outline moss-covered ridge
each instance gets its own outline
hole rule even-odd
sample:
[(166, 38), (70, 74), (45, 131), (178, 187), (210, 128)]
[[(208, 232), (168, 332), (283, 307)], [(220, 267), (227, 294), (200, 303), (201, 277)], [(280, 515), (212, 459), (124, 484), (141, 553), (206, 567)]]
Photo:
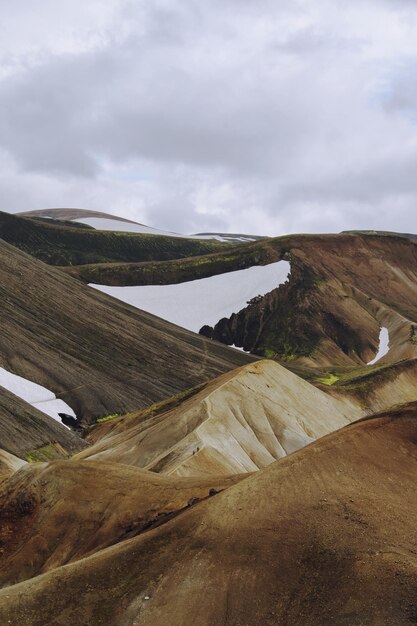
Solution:
[(223, 243), (209, 240), (190, 239), (149, 234), (143, 234), (109, 231), (100, 231), (83, 226), (55, 220), (43, 220), (34, 218), (20, 217), (0, 211), (0, 238), (43, 261), (53, 265), (71, 266), (93, 263), (154, 261), (175, 259), (206, 254), (229, 247)]

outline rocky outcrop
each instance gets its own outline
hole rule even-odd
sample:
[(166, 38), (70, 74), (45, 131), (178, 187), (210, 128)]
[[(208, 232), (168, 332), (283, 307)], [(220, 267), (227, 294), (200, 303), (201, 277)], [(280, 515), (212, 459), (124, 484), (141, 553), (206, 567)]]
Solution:
[(288, 361), (297, 360), (303, 364), (325, 367), (339, 365), (361, 365), (368, 363), (377, 352), (381, 325), (387, 326), (390, 333), (390, 353), (382, 362), (386, 363), (417, 356), (417, 343), (413, 340), (415, 324), (417, 320), (417, 244), (400, 237), (337, 235), (331, 236), (311, 236), (287, 238), (291, 259), (291, 274), (288, 282), (253, 302), (240, 312), (218, 322), (214, 328), (205, 327), (203, 334), (229, 345), (233, 344), (260, 356), (275, 357)]

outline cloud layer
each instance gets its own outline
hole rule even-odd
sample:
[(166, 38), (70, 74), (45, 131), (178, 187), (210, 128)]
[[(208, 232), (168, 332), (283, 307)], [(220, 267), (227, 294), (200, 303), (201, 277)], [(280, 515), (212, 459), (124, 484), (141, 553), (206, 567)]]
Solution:
[(184, 232), (224, 230), (271, 234), (365, 228), (416, 231), (415, 212), (417, 197), (417, 88), (417, 9), (410, 0), (293, 1), (215, 0), (211, 2), (156, 0), (152, 3), (117, 0), (102, 2), (16, 0), (0, 29), (0, 189), (3, 210), (15, 211), (54, 206), (74, 206), (108, 211), (159, 227)]

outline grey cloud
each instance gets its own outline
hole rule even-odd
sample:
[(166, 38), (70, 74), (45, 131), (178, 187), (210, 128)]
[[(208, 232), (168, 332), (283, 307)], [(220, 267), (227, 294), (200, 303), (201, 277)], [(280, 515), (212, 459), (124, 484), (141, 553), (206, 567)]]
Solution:
[[(405, 71), (402, 53), (384, 49), (384, 40), (380, 40), (377, 56), (369, 42), (357, 37), (358, 29), (345, 27), (343, 20), (333, 21), (328, 16), (329, 0), (288, 2), (220, 0), (205, 4), (189, 0), (177, 6), (169, 1), (152, 3), (120, 2), (113, 26), (108, 22), (99, 45), (62, 52), (46, 51), (35, 61), (0, 80), (0, 147), (7, 156), (7, 174), (0, 178), (0, 192), (11, 209), (48, 205), (75, 205), (117, 212), (161, 227), (184, 231), (242, 229), (274, 234), (286, 230), (353, 228), (365, 218), (395, 230), (395, 215), (389, 216), (389, 202), (400, 202), (402, 219), (412, 221), (417, 192), (414, 173), (417, 160), (417, 136), (411, 113), (416, 107), (412, 62)], [(361, 5), (357, 4), (350, 20), (359, 19)], [(382, 11), (370, 0), (362, 4)]]

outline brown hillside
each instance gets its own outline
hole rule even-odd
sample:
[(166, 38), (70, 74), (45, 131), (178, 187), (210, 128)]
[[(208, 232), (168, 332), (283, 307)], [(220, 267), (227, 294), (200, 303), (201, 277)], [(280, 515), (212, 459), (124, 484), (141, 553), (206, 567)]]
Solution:
[(417, 587), (417, 543), (415, 529), (417, 510), (415, 487), (417, 476), (417, 406), (413, 405), (391, 414), (386, 414), (351, 425), (258, 472), (227, 490), (195, 506), (158, 528), (99, 552), (92, 556), (4, 590), (0, 592), (0, 622), (17, 626), (73, 625), (172, 626), (227, 624), (231, 626), (300, 626), (360, 625), (401, 626), (415, 624)]
[[(54, 461), (48, 464), (29, 464), (0, 487), (0, 537), (1, 547), (0, 570), (0, 587), (13, 584), (74, 561), (103, 548), (139, 534), (148, 528), (160, 524), (189, 506), (192, 502), (209, 497), (210, 490), (220, 491), (239, 481), (240, 477), (196, 479), (172, 479), (131, 467), (107, 463)], [(4, 456), (0, 450), (0, 475)], [(16, 470), (17, 459), (11, 469)]]
[(212, 333), (214, 338), (243, 347), (256, 353), (272, 355), (305, 365), (318, 367), (360, 365), (370, 361), (378, 351), (380, 326), (387, 326), (390, 337), (390, 352), (379, 364), (390, 363), (417, 356), (417, 244), (402, 237), (345, 235), (313, 236), (305, 235), (272, 240), (280, 254), (286, 254), (291, 260), (291, 273), (289, 282), (260, 299), (226, 321), (219, 322)]
[(0, 482), (8, 478), (13, 474), (19, 469), (24, 466), (26, 462), (19, 458), (5, 451), (0, 449)]

